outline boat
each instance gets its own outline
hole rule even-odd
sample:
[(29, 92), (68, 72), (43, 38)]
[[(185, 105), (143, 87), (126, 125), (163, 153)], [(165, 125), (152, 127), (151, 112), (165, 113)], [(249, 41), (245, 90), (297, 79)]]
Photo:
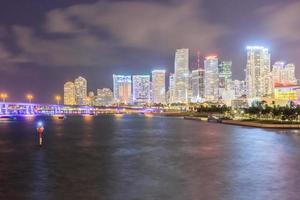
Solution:
[(208, 122), (215, 123), (220, 123), (223, 121), (221, 119), (215, 116), (209, 116), (207, 120)]
[(150, 117), (149, 118), (153, 117), (153, 114), (151, 113), (144, 113), (145, 118), (146, 117)]
[(17, 120), (17, 117), (12, 115), (0, 115), (0, 121), (12, 121)]
[(57, 114), (59, 115), (53, 115), (54, 118), (62, 120), (66, 119), (66, 117), (67, 116), (63, 115)]

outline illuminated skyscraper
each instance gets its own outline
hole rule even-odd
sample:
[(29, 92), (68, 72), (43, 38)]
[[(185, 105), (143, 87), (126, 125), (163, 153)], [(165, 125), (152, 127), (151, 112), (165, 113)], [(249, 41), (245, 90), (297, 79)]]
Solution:
[(254, 98), (266, 96), (271, 95), (270, 93), (272, 92), (272, 88), (270, 88), (271, 81), (270, 80), (270, 54), (268, 49), (264, 47), (258, 46), (248, 46), (247, 49), (247, 60), (246, 77), (247, 93), (247, 97), (250, 98)]
[(176, 50), (175, 59), (175, 101), (181, 103), (187, 103), (188, 101), (189, 78), (189, 49), (178, 49)]
[(192, 96), (191, 101), (194, 102), (200, 102), (204, 101), (204, 69), (200, 69), (202, 68), (195, 70), (192, 71), (191, 83), (192, 91)]
[(285, 63), (281, 61), (278, 61), (274, 63), (272, 70), (272, 75), (274, 86), (280, 86), (282, 83), (282, 71), (283, 73)]
[(275, 87), (280, 86), (288, 86), (295, 85), (297, 84), (297, 80), (295, 76), (295, 65), (293, 64), (289, 64), (285, 65), (285, 63), (280, 61), (276, 62), (275, 62), (273, 66), (272, 71), (273, 82)]
[(74, 83), (75, 87), (75, 97), (76, 105), (84, 105), (86, 104), (87, 92), (87, 80), (80, 76), (77, 79), (76, 78)]
[[(223, 99), (224, 100), (227, 96), (227, 98), (230, 96), (229, 93), (235, 94), (234, 93), (232, 86), (232, 70), (231, 72), (232, 65), (232, 61), (222, 61), (219, 65), (218, 73), (219, 75), (219, 99)], [(231, 91), (232, 89), (232, 93)]]
[(132, 81), (131, 80), (131, 76), (117, 75), (114, 74), (113, 77), (113, 87), (114, 99), (116, 103), (122, 103), (126, 104), (131, 103), (131, 97), (132, 99), (131, 90), (131, 85)]
[(175, 74), (170, 74), (169, 79), (169, 96), (168, 103), (176, 103), (175, 88)]
[(233, 86), (235, 97), (235, 98), (239, 98), (242, 97), (242, 96), (247, 94), (246, 84), (245, 81), (235, 80), (233, 82)]
[(164, 70), (153, 70), (152, 73), (152, 95), (153, 103), (162, 103), (162, 104), (166, 103), (166, 92), (165, 81), (166, 71)]
[(97, 89), (97, 95), (95, 99), (95, 104), (98, 106), (102, 106), (111, 105), (113, 101), (113, 91), (112, 93), (111, 89), (107, 88), (102, 88), (104, 89)]
[(76, 104), (75, 99), (75, 86), (73, 82), (66, 82), (64, 85), (64, 105), (74, 105)]
[(140, 104), (150, 103), (150, 75), (133, 75), (133, 103), (142, 103)]
[(205, 73), (204, 77), (205, 91), (205, 99), (208, 101), (218, 101), (218, 92), (219, 84), (218, 65), (218, 58), (215, 56), (207, 56), (204, 62), (204, 67)]

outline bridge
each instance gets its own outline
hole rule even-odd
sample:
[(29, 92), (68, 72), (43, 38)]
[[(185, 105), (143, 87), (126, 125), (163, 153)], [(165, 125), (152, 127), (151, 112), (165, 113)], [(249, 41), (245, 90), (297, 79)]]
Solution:
[(121, 111), (124, 112), (141, 112), (150, 111), (153, 109), (146, 109), (142, 107), (122, 106), (72, 106), (52, 104), (25, 103), (15, 102), (0, 102), (0, 115), (44, 115), (67, 114), (87, 114), (110, 113), (116, 113)]

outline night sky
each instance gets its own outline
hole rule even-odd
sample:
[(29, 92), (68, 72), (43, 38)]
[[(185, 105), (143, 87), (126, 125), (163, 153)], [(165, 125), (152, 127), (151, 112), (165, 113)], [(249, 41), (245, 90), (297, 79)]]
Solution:
[(64, 82), (71, 80), (81, 75), (88, 79), (88, 88), (93, 90), (97, 88), (108, 87), (112, 88), (112, 74), (143, 74), (148, 73), (155, 68), (166, 68), (169, 73), (174, 71), (174, 56), (176, 48), (190, 48), (193, 55), (199, 50), (202, 57), (212, 54), (218, 55), (221, 60), (233, 60), (233, 78), (238, 79), (244, 79), (244, 72), (246, 60), (245, 46), (250, 45), (264, 45), (270, 49), (272, 56), (272, 62), (279, 60), (296, 63), (297, 77), (300, 77), (300, 30), (300, 1), (296, 0), (172, 0), (165, 1), (143, 0), (130, 1), (126, 0), (115, 1), (77, 0), (1, 0), (0, 13), (0, 90), (8, 93), (11, 101), (24, 101), (24, 94), (31, 91), (35, 97), (35, 101), (53, 103), (53, 97), (56, 93), (62, 95)]

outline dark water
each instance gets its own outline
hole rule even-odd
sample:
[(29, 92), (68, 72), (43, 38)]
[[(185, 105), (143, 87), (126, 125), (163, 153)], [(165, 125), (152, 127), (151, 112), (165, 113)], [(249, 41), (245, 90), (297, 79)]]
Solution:
[(200, 200), (223, 199), (227, 200), (260, 199), (292, 200), (300, 199), (300, 135), (295, 131), (276, 131), (217, 124), (211, 124), (174, 118), (163, 118), (159, 117), (147, 118), (132, 115), (119, 118), (113, 116), (85, 117), (75, 117), (62, 120), (44, 119), (46, 124), (45, 143), (41, 149), (37, 145), (35, 130), (35, 120), (29, 120), (7, 123), (0, 122), (0, 199), (33, 199), (66, 200), (70, 199), (131, 200)]

